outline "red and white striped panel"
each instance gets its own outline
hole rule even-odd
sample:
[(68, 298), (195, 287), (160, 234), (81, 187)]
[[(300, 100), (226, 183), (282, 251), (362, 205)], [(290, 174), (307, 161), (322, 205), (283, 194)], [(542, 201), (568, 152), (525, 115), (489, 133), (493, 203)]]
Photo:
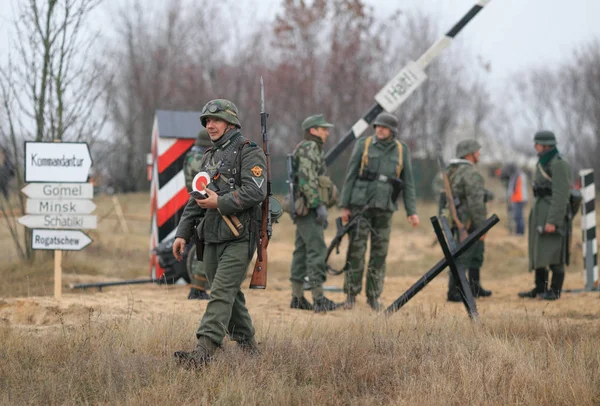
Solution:
[(152, 154), (153, 158), (151, 190), (151, 212), (152, 220), (150, 246), (151, 254), (150, 263), (152, 279), (160, 279), (164, 274), (164, 270), (159, 266), (157, 258), (153, 253), (153, 249), (162, 242), (173, 237), (175, 234), (178, 223), (189, 197), (185, 184), (185, 177), (183, 171), (183, 165), (185, 156), (194, 143), (194, 139), (160, 138), (159, 133), (158, 123), (155, 119), (152, 137)]

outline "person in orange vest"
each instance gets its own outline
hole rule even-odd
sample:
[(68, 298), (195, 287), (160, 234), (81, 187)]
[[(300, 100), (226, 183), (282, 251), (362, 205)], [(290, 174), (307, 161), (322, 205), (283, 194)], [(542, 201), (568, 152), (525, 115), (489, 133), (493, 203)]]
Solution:
[(524, 235), (525, 231), (525, 223), (523, 213), (524, 207), (527, 203), (528, 199), (528, 182), (526, 174), (514, 164), (509, 164), (505, 169), (505, 173), (508, 178), (507, 195), (508, 203), (511, 205), (512, 219), (515, 225), (515, 235)]

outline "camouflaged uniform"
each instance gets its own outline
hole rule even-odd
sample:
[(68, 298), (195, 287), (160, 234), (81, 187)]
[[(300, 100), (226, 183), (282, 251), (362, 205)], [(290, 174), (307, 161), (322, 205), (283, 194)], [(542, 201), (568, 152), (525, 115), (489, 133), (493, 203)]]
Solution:
[[(369, 137), (368, 164), (364, 165), (363, 170), (392, 179), (396, 179), (400, 156), (399, 148), (402, 149), (402, 162), (400, 170), (400, 178), (403, 184), (402, 198), (407, 217), (416, 214), (416, 195), (412, 169), (410, 151), (407, 145), (398, 141), (392, 136), (385, 140), (379, 140), (375, 134), (357, 141), (347, 168), (345, 181), (341, 197), (341, 207), (350, 209), (353, 216), (366, 207), (369, 208), (363, 212), (364, 220), (350, 231), (344, 287), (344, 293), (355, 296), (361, 293), (367, 243), (370, 234), (371, 242), (371, 248), (366, 277), (366, 294), (371, 301), (375, 301), (381, 296), (385, 274), (387, 253), (390, 239), (392, 214), (398, 209), (398, 201), (392, 201), (393, 185), (388, 181), (366, 179), (360, 175), (360, 170), (366, 143)], [(376, 231), (377, 237), (370, 233), (367, 223)]]
[[(296, 175), (295, 187), (297, 199), (303, 199), (306, 206), (309, 210), (307, 216), (297, 216), (295, 220), (296, 227), (295, 246), (291, 267), (291, 281), (294, 286), (303, 285), (305, 276), (308, 276), (310, 286), (312, 290), (313, 299), (323, 296), (322, 286), (326, 279), (326, 247), (324, 239), (324, 227), (316, 222), (316, 208), (322, 204), (319, 189), (319, 176), (326, 174), (326, 168), (323, 151), (323, 141), (318, 137), (311, 135), (306, 135), (304, 140), (298, 145), (294, 153), (294, 161), (293, 168)], [(300, 296), (301, 292), (293, 292), (293, 295)]]
[[(237, 119), (237, 109), (231, 102), (219, 99), (208, 103), (202, 116), (230, 117), (221, 113), (236, 114), (234, 122), (238, 128), (231, 129), (213, 144), (213, 148), (206, 151), (203, 158), (201, 168), (210, 174), (212, 184), (218, 191), (218, 209), (201, 209), (192, 197), (186, 206), (175, 236), (189, 240), (194, 232), (194, 223), (199, 220), (196, 232), (204, 242), (204, 255), (203, 260), (207, 277), (211, 287), (211, 297), (197, 332), (198, 342), (196, 350), (191, 353), (178, 352), (174, 355), (181, 360), (187, 361), (194, 360), (203, 361), (214, 352), (216, 346), (220, 346), (226, 333), (233, 340), (241, 344), (254, 342), (255, 331), (245, 303), (245, 298), (240, 287), (245, 278), (248, 266), (255, 247), (250, 242), (249, 233), (251, 229), (255, 230), (255, 215), (267, 193), (266, 168), (266, 158), (261, 148), (245, 140), (240, 131)], [(237, 238), (223, 220), (222, 215), (236, 215), (244, 227)]]
[[(202, 157), (206, 149), (212, 145), (205, 128), (199, 134), (193, 147), (186, 155), (184, 161), (184, 173), (186, 185), (188, 192), (192, 191), (192, 182), (197, 173), (201, 171)], [(195, 252), (193, 249), (191, 255), (194, 255), (188, 263), (191, 263), (192, 280), (190, 282), (192, 289), (196, 289), (200, 291), (206, 291), (209, 287), (209, 286), (204, 269), (203, 263), (195, 258)], [(194, 297), (195, 292), (190, 292), (190, 298), (195, 298)]]
[[(464, 140), (457, 145), (456, 154), (459, 158), (451, 161), (447, 169), (447, 173), (455, 202), (458, 217), (468, 233), (472, 232), (483, 224), (487, 218), (485, 182), (483, 176), (477, 171), (473, 162), (463, 158), (475, 153), (480, 150), (481, 146), (476, 140)], [(492, 292), (483, 288), (480, 283), (480, 271), (484, 258), (484, 241), (479, 240), (458, 259), (462, 270), (467, 269), (469, 277), (468, 281), (474, 297), (485, 297), (490, 296)], [(447, 297), (449, 301), (461, 302), (458, 287), (458, 283), (450, 273)], [(457, 241), (459, 234), (455, 224), (452, 225)]]
[[(481, 226), (487, 218), (487, 211), (485, 203), (485, 182), (483, 177), (476, 169), (473, 163), (467, 160), (461, 159), (455, 159), (451, 161), (447, 171), (452, 191), (454, 198), (460, 202), (457, 208), (457, 213), (460, 221), (466, 228), (469, 233)], [(458, 260), (467, 268), (481, 268), (484, 258), (484, 241), (477, 241), (474, 245), (461, 256)]]

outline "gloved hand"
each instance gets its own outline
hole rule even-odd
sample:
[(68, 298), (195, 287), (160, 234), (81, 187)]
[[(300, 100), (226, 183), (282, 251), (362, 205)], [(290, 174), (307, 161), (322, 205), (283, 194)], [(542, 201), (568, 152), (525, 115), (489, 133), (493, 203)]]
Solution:
[(318, 224), (322, 225), (324, 229), (327, 229), (328, 225), (327, 215), (328, 215), (326, 207), (323, 205), (319, 205), (316, 209), (316, 220)]

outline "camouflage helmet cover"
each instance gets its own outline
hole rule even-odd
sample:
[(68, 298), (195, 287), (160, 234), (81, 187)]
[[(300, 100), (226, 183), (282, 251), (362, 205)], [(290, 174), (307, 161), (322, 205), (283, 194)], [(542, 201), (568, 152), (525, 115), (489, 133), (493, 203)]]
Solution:
[(534, 142), (535, 144), (551, 146), (555, 146), (557, 142), (556, 143), (556, 138), (553, 132), (545, 130), (536, 133), (534, 137)]
[(477, 151), (481, 149), (481, 146), (478, 141), (474, 140), (463, 140), (457, 144), (456, 151), (456, 155), (458, 158), (462, 158)]
[(210, 146), (212, 145), (211, 140), (208, 134), (208, 131), (204, 128), (202, 128), (198, 134), (197, 138), (194, 145), (198, 147), (205, 147)]
[(373, 122), (373, 127), (378, 126), (382, 126), (388, 128), (395, 134), (397, 134), (398, 128), (398, 121), (396, 117), (392, 114), (385, 112), (381, 112), (383, 113), (378, 114)]
[(200, 116), (200, 120), (203, 126), (206, 127), (206, 119), (209, 117), (214, 117), (219, 118), (241, 129), (241, 124), (238, 118), (238, 109), (234, 103), (225, 99), (216, 99), (208, 102), (203, 108)]

